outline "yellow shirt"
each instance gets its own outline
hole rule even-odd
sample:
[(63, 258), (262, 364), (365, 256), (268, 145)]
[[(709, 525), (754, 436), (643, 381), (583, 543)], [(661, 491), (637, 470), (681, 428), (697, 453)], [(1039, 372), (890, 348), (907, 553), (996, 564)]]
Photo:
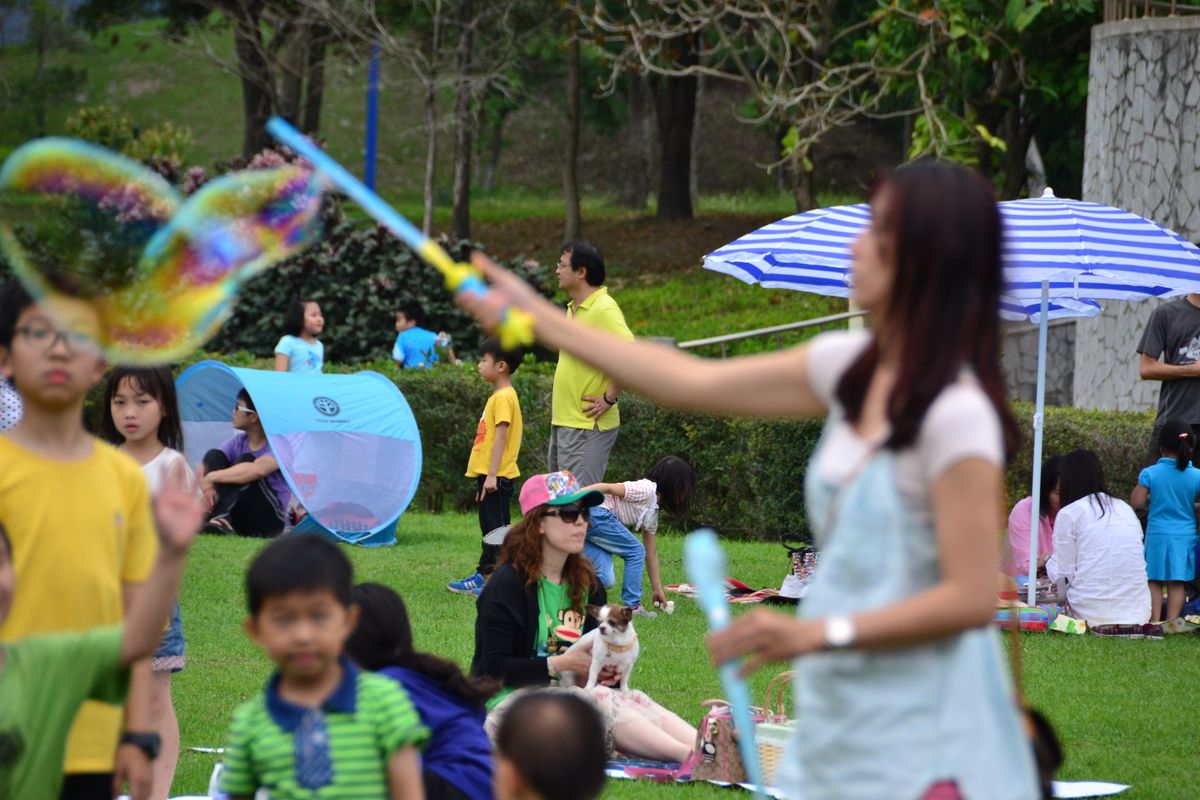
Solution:
[(517, 394), (511, 386), (495, 391), (488, 400), (478, 425), (475, 441), (470, 455), (466, 475), (467, 477), (486, 476), (490, 466), (497, 425), (508, 423), (508, 432), (497, 472), (498, 477), (515, 478), (520, 475), (517, 460), (522, 434), (522, 416)]
[[(619, 409), (615, 405), (595, 421), (583, 414), (583, 396), (599, 396), (607, 390), (610, 384), (608, 376), (566, 352), (560, 352), (553, 385), (552, 402), (552, 425), (571, 428), (609, 430), (620, 425)], [(567, 306), (568, 316), (586, 325), (606, 332), (630, 342), (635, 338), (627, 325), (622, 312), (605, 287), (601, 286), (576, 308), (573, 302)]]
[[(71, 462), (53, 460), (34, 454), (0, 436), (0, 515), (12, 544), (16, 586), (11, 612), (0, 628), (0, 640), (11, 641), (32, 634), (81, 630), (123, 622), (122, 583), (138, 584), (148, 578), (158, 547), (145, 479), (136, 461), (97, 439), (88, 457)], [(68, 740), (66, 772), (111, 772), (122, 721), (122, 708), (90, 700), (80, 710)]]

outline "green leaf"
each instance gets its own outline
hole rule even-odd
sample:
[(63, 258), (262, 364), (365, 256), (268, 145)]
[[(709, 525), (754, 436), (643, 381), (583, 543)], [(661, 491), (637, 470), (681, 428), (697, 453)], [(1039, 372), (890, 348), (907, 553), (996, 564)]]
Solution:
[(1046, 6), (1046, 3), (1038, 1), (1033, 3), (1020, 14), (1017, 20), (1015, 28), (1019, 32), (1024, 31), (1037, 17)]
[(782, 149), (782, 155), (785, 157), (790, 156), (798, 144), (799, 135), (797, 126), (790, 126), (787, 132), (781, 141)]
[(1025, 4), (1025, 0), (1009, 0), (1006, 7), (1005, 14), (1005, 21), (1007, 26), (1011, 28), (1016, 28), (1020, 15), (1024, 9)]
[(1002, 139), (993, 134), (982, 124), (975, 124), (974, 129), (979, 135), (982, 140), (986, 142), (989, 146), (1002, 152), (1007, 152), (1007, 143)]

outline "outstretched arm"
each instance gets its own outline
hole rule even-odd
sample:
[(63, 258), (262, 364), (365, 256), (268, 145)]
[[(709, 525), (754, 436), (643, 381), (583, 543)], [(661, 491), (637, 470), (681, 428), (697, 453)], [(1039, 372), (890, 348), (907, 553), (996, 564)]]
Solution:
[(473, 260), (492, 284), (493, 291), (485, 298), (464, 292), (457, 301), (488, 329), (494, 329), (500, 320), (505, 302), (532, 315), (535, 334), (543, 344), (572, 354), (591, 364), (619, 384), (661, 404), (721, 415), (776, 418), (819, 415), (826, 410), (807, 380), (807, 349), (804, 345), (780, 352), (718, 361), (691, 356), (665, 345), (626, 341), (567, 318), (563, 311), (539, 296), (527, 283), (477, 252)]
[(152, 654), (158, 645), (176, 597), (185, 561), (186, 553), (202, 524), (204, 512), (193, 492), (185, 488), (173, 488), (163, 490), (156, 503), (156, 517), (160, 543), (156, 564), (149, 577), (137, 590), (130, 593), (130, 604), (126, 611), (120, 663), (126, 665)]

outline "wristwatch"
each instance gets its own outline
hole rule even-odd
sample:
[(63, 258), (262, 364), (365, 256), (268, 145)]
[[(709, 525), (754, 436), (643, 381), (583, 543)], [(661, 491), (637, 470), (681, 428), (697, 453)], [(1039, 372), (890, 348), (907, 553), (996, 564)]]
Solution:
[(131, 732), (127, 731), (120, 736), (120, 745), (130, 744), (137, 747), (145, 753), (148, 759), (153, 760), (157, 758), (161, 750), (161, 736), (155, 732)]
[(846, 616), (835, 616), (824, 619), (824, 639), (826, 649), (834, 650), (847, 648), (853, 645), (856, 639), (856, 629), (852, 620)]

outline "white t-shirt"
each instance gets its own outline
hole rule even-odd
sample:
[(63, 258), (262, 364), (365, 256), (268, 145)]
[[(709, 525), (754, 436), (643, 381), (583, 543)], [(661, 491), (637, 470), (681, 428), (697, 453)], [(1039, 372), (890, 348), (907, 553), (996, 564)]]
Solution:
[(631, 531), (636, 532), (640, 530), (653, 535), (657, 533), (659, 511), (657, 501), (657, 485), (647, 478), (636, 481), (622, 482), (626, 493), (623, 498), (606, 494), (602, 505), (613, 513), (621, 523)]
[(1101, 515), (1100, 494), (1095, 494), (1071, 503), (1060, 509), (1055, 519), (1053, 552), (1046, 565), (1048, 575), (1052, 580), (1067, 579), (1067, 600), (1073, 612), (1093, 625), (1110, 624), (1145, 624), (1151, 617), (1151, 597), (1148, 587), (1141, 526), (1132, 508), (1122, 500), (1109, 497)]
[(286, 335), (281, 338), (274, 351), (278, 355), (282, 354), (289, 358), (288, 371), (294, 373), (322, 373), (324, 349), (323, 344), (319, 339), (311, 343), (299, 337)]
[[(965, 369), (958, 381), (943, 388), (926, 412), (913, 445), (895, 453), (897, 488), (905, 504), (918, 520), (927, 524), (932, 518), (929, 486), (956, 463), (969, 458), (981, 458), (1000, 467), (1004, 462), (1003, 432), (996, 409), (969, 372)], [(816, 396), (831, 410), (841, 410), (835, 395), (838, 381), (871, 340), (870, 331), (844, 331), (821, 334), (813, 339), (808, 350), (808, 381)], [(829, 431), (824, 445), (817, 454), (815, 466), (822, 481), (838, 487), (853, 478), (868, 458), (876, 443), (863, 439), (844, 418)]]
[(190, 481), (192, 474), (184, 456), (173, 448), (164, 448), (156, 457), (141, 466), (152, 498), (157, 496), (173, 469), (181, 469)]

